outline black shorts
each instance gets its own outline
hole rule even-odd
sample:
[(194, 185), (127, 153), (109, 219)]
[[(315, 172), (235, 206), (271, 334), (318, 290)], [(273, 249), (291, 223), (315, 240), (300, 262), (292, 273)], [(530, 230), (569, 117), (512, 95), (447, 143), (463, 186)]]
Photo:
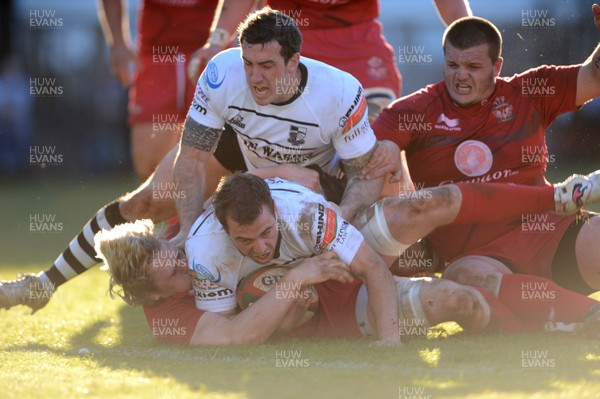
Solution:
[(572, 223), (564, 233), (552, 262), (551, 269), (554, 282), (567, 289), (586, 295), (588, 295), (597, 291), (588, 285), (583, 279), (578, 269), (576, 257), (576, 250), (575, 246), (577, 236), (585, 222), (591, 217), (597, 215), (593, 213), (583, 213), (581, 219)]

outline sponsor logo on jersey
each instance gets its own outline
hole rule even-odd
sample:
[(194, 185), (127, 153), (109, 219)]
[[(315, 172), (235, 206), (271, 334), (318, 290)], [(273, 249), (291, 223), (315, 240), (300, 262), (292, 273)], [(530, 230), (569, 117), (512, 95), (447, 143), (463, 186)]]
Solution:
[(362, 87), (359, 87), (357, 94), (354, 99), (353, 103), (344, 115), (340, 118), (339, 122), (339, 126), (343, 128), (342, 135), (348, 131), (358, 123), (362, 119), (367, 108), (366, 100), (364, 96)]
[(388, 74), (387, 68), (382, 59), (376, 56), (372, 56), (367, 62), (368, 67), (367, 68), (367, 73), (371, 79), (378, 80), (382, 80), (387, 78)]
[(505, 122), (512, 120), (515, 116), (513, 113), (513, 105), (509, 102), (505, 100), (504, 95), (495, 99), (492, 104), (492, 113), (496, 118), (498, 123)]
[(362, 125), (353, 129), (352, 132), (344, 136), (344, 142), (348, 143), (357, 137), (367, 132), (370, 126), (368, 121), (364, 121)]
[(209, 100), (208, 96), (206, 95), (200, 86), (200, 84), (197, 85), (197, 86), (195, 98), (198, 102), (206, 106), (208, 104)]
[(314, 248), (317, 253), (319, 253), (331, 243), (335, 239), (337, 231), (337, 215), (335, 211), (329, 208), (325, 208), (323, 204), (318, 204), (317, 215), (317, 223), (316, 244)]
[(225, 74), (219, 82), (219, 73), (217, 65), (213, 62), (210, 62), (206, 68), (205, 75), (206, 82), (208, 86), (212, 89), (218, 89), (223, 83), (225, 79)]
[(244, 127), (245, 129), (246, 125), (247, 124), (243, 123), (243, 117), (239, 114), (229, 119), (228, 122), (229, 123), (233, 125), (235, 125), (243, 129)]
[(192, 105), (193, 108), (200, 113), (204, 114), (205, 116), (207, 112), (206, 108), (201, 105), (197, 102), (196, 98), (194, 98)]
[[(506, 169), (504, 170), (491, 172), (485, 175), (477, 177), (472, 179), (464, 180), (459, 180), (459, 182), (466, 183), (483, 183), (492, 182), (508, 178), (508, 177), (516, 175), (520, 172), (510, 169)], [(448, 184), (452, 184), (456, 181), (452, 180), (447, 180), (440, 182), (440, 186)]]
[(219, 271), (217, 267), (218, 275), (218, 277), (215, 277), (211, 271), (205, 266), (199, 263), (195, 263), (195, 257), (192, 262), (192, 269), (202, 278), (206, 280), (210, 281), (214, 283), (219, 283), (221, 280), (221, 276), (220, 269)]
[(343, 245), (345, 242), (347, 238), (348, 234), (349, 223), (347, 221), (343, 221), (341, 224), (333, 245), (330, 250), (335, 250), (338, 245)]
[(289, 137), (287, 141), (293, 145), (301, 145), (305, 143), (305, 139), (307, 134), (307, 128), (291, 125), (289, 133)]
[(493, 161), (493, 157), (490, 148), (483, 142), (475, 140), (467, 140), (459, 145), (456, 150), (454, 156), (455, 165), (460, 172), (468, 176), (480, 176), (488, 172), (491, 168)]
[(460, 123), (459, 122), (459, 118), (452, 119), (447, 117), (444, 113), (443, 113), (438, 116), (435, 127), (436, 129), (440, 129), (450, 131), (461, 131)]

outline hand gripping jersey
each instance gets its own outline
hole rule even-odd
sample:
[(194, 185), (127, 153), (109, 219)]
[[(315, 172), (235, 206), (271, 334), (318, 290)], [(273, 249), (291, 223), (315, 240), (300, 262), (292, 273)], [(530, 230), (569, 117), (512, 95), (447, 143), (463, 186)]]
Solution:
[(338, 172), (339, 158), (348, 159), (366, 154), (377, 143), (368, 121), (367, 106), (363, 89), (358, 81), (349, 74), (312, 59), (301, 57), (302, 81), (300, 85), (302, 93), (292, 101), (284, 104), (260, 106), (255, 103), (246, 80), (240, 48), (235, 48), (219, 53), (206, 67), (198, 82), (194, 99), (188, 115), (198, 123), (213, 128), (222, 128), (226, 122), (235, 130), (248, 170), (288, 163), (303, 165), (318, 164), (327, 174), (334, 175)]
[[(298, 184), (281, 179), (267, 179), (276, 208), (277, 223), (280, 234), (274, 258), (270, 264), (289, 265), (298, 260), (310, 257), (328, 250), (334, 251), (344, 263), (350, 264), (363, 241), (363, 237), (358, 230), (338, 215), (333, 206), (320, 195)], [(236, 290), (239, 280), (249, 273), (264, 266), (253, 261), (239, 252), (214, 214), (213, 208), (209, 207), (197, 220), (190, 230), (185, 246), (189, 267), (192, 272), (196, 308), (208, 311), (217, 312), (227, 311), (236, 308)]]

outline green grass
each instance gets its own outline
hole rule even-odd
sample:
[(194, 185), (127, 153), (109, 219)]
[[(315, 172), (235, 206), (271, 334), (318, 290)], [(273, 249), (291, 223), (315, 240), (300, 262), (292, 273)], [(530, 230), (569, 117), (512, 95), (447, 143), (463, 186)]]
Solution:
[[(153, 341), (141, 309), (129, 307), (106, 296), (107, 275), (96, 268), (60, 288), (48, 305), (32, 317), (24, 306), (0, 312), (0, 398), (217, 398), (388, 398), (392, 399), (483, 398), (597, 398), (600, 394), (600, 343), (575, 336), (542, 335), (468, 337), (452, 323), (444, 324), (441, 337), (409, 341), (401, 348), (369, 347), (370, 340), (298, 340), (261, 345), (230, 348), (193, 348), (157, 345)], [(12, 279), (19, 272), (32, 272), (45, 269), (96, 208), (133, 186), (131, 182), (118, 179), (79, 183), (65, 182), (5, 184), (0, 192), (2, 230), (0, 244), (0, 279)], [(61, 233), (31, 233), (28, 228), (29, 213), (53, 213), (65, 225)], [(279, 367), (277, 355), (293, 351), (304, 367)], [(537, 353), (545, 363), (528, 367), (524, 354)], [(89, 354), (80, 353), (81, 348), (88, 348)]]

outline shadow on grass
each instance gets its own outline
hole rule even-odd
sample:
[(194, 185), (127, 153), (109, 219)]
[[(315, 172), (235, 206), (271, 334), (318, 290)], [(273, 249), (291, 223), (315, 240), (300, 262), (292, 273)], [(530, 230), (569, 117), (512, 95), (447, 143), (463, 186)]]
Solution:
[[(73, 352), (66, 355), (79, 356), (77, 349), (85, 345), (90, 350), (97, 365), (118, 371), (134, 369), (153, 377), (171, 379), (193, 391), (199, 390), (229, 394), (237, 392), (251, 398), (273, 397), (290, 398), (301, 392), (316, 397), (387, 397), (391, 398), (464, 396), (469, 395), (482, 396), (490, 392), (527, 395), (542, 391), (553, 395), (581, 385), (583, 381), (599, 384), (600, 354), (600, 343), (575, 336), (524, 335), (520, 336), (471, 336), (460, 334), (444, 338), (411, 340), (399, 348), (369, 347), (370, 340), (295, 340), (261, 345), (230, 348), (170, 346), (155, 344), (141, 309), (124, 306), (119, 309), (121, 342), (109, 347), (90, 344), (109, 323), (101, 321), (91, 324), (69, 340)], [(177, 397), (178, 386), (157, 387), (155, 398)], [(304, 367), (285, 367), (291, 357), (304, 361)], [(41, 350), (39, 346), (31, 345), (26, 349)]]

